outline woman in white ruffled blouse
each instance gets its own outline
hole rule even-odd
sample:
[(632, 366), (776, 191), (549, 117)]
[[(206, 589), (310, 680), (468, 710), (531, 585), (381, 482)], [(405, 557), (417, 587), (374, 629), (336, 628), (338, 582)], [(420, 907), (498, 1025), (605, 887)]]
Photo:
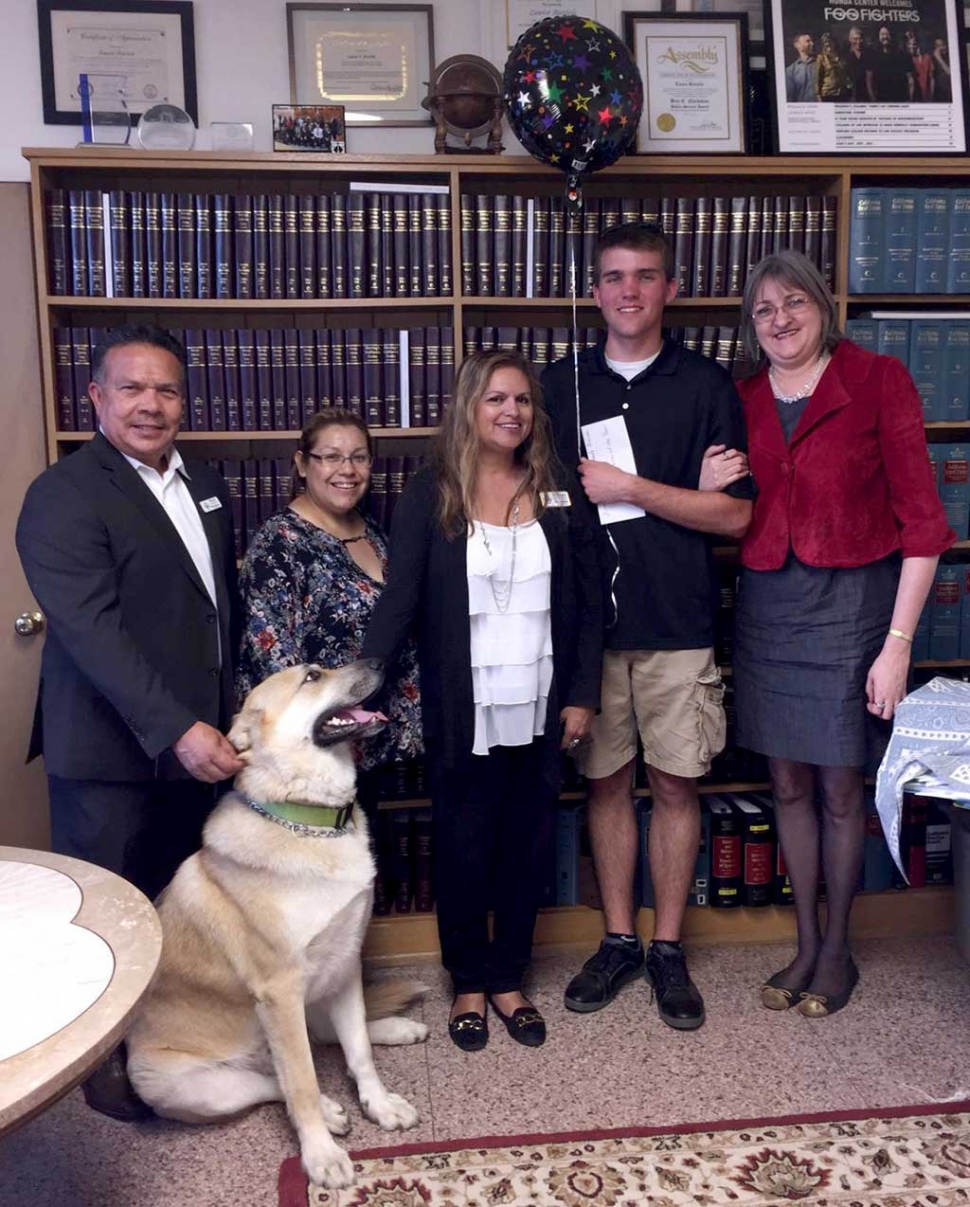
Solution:
[[(603, 620), (592, 519), (583, 491), (570, 481), (555, 456), (538, 383), (530, 363), (516, 352), (477, 352), (463, 361), (429, 469), (412, 478), (395, 511), (387, 584), (365, 639), (362, 656), (391, 659), (413, 626), (417, 633), (424, 733), (431, 777), (438, 921), (443, 963), (453, 976), (455, 995), (448, 1032), (463, 1051), (480, 1050), (488, 1040), (486, 1000), (516, 1041), (534, 1047), (545, 1040), (545, 1020), (521, 992), (550, 845), (558, 791), (560, 749), (573, 748), (587, 733), (598, 702)], [(494, 937), (488, 939), (487, 909), (494, 909)]]

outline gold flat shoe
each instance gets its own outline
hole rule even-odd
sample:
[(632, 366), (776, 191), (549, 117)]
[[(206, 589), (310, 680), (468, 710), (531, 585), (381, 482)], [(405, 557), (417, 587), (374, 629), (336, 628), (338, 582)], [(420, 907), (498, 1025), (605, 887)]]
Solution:
[(859, 979), (859, 972), (853, 961), (850, 965), (849, 977), (845, 986), (838, 994), (825, 995), (806, 992), (802, 992), (796, 1009), (801, 1016), (808, 1018), (821, 1018), (828, 1017), (844, 1008), (847, 1004)]
[(798, 997), (803, 996), (803, 989), (810, 981), (811, 975), (800, 983), (793, 986), (787, 986), (780, 979), (782, 973), (776, 973), (762, 986), (760, 999), (762, 1006), (770, 1010), (783, 1011), (790, 1009), (795, 1004)]

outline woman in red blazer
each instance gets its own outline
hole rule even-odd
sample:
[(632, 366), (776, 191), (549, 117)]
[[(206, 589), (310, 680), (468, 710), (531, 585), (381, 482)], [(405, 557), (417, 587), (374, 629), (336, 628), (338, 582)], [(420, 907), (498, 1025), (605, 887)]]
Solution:
[[(941, 553), (956, 539), (944, 516), (926, 446), (920, 397), (904, 365), (893, 357), (875, 355), (840, 336), (834, 299), (814, 265), (799, 252), (785, 251), (762, 259), (748, 279), (743, 299), (742, 334), (751, 356), (764, 362), (758, 374), (740, 384), (748, 432), (750, 468), (758, 487), (751, 526), (741, 545), (735, 666), (739, 744), (768, 756), (779, 834), (794, 893), (799, 948), (793, 961), (770, 978), (762, 990), (762, 1005), (820, 1018), (844, 1007), (859, 976), (847, 943), (848, 917), (862, 868), (865, 819), (863, 770), (884, 744), (895, 708), (906, 692), (913, 636)], [(828, 912), (824, 937), (817, 916), (819, 867), (825, 878)]]

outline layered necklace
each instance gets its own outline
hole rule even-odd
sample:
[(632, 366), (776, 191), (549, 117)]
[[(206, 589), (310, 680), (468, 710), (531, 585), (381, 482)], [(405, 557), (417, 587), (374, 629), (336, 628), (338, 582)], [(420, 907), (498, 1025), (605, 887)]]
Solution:
[(826, 351), (819, 358), (809, 376), (797, 390), (790, 394), (784, 394), (776, 379), (773, 366), (769, 366), (768, 373), (769, 378), (775, 398), (780, 402), (790, 405), (809, 396), (820, 378), (831, 358), (830, 353)]
[(508, 613), (514, 586), (514, 575), (516, 562), (517, 534), (520, 511), (520, 502), (517, 498), (513, 503), (511, 511), (511, 559), (508, 582), (496, 583), (496, 574), (499, 568), (483, 522), (479, 519), (479, 528), (486, 551), (494, 566), (488, 577), (489, 584), (497, 612), (503, 615)]

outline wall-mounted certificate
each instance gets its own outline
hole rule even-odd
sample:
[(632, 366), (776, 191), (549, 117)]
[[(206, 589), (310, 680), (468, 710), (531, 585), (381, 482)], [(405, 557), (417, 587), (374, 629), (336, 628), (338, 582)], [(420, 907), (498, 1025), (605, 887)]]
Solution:
[(294, 104), (344, 105), (347, 125), (425, 125), (432, 119), (421, 104), (427, 92), (434, 68), (432, 5), (401, 5), (288, 3), (287, 10), (290, 67), (291, 99)]
[(508, 46), (513, 46), (522, 34), (539, 21), (549, 18), (569, 15), (592, 19), (596, 19), (596, 0), (506, 0)]
[(637, 146), (640, 153), (745, 153), (746, 147), (747, 55), (747, 19), (745, 14), (665, 14), (625, 13), (625, 37), (632, 49), (644, 83), (644, 108), (638, 132)]
[(135, 118), (153, 105), (170, 104), (188, 112), (196, 123), (198, 119), (194, 54), (193, 15), (191, 0), (162, 3), (151, 0), (38, 0), (44, 118), (45, 124), (82, 124), (82, 75), (93, 103), (121, 99)]

